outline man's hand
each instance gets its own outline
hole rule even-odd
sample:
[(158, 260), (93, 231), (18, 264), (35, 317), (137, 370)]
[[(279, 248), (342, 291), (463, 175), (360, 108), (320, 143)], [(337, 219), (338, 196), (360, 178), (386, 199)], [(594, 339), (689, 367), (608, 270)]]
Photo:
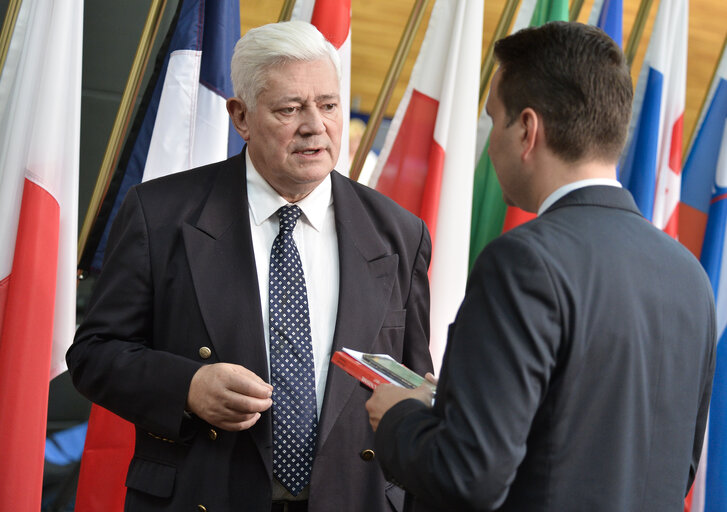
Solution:
[(262, 412), (270, 408), (272, 404), (272, 386), (247, 369), (239, 365), (224, 363), (217, 363), (201, 367), (193, 376), (187, 398), (187, 409), (209, 423), (222, 429), (230, 431), (240, 431), (252, 427), (260, 417)]
[[(404, 388), (391, 384), (380, 384), (373, 392), (372, 396), (366, 403), (370, 423), (374, 431), (377, 430), (380, 420), (387, 411), (396, 404), (406, 399), (414, 398), (419, 400), (431, 408), (433, 395), (431, 387), (425, 384), (423, 384), (415, 389), (410, 389)], [(432, 374), (427, 373), (425, 378), (436, 385), (437, 380)]]

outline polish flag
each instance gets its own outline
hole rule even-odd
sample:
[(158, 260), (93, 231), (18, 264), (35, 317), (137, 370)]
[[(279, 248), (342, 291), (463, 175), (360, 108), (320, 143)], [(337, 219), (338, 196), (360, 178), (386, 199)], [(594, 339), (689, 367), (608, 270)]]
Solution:
[(314, 25), (338, 51), (341, 68), (341, 108), (343, 124), (339, 157), (335, 169), (342, 174), (348, 176), (350, 171), (349, 166), (349, 130), (350, 108), (351, 70), (351, 0), (298, 0), (293, 9), (291, 19), (306, 21)]
[(433, 251), (430, 269), (431, 303), (431, 338), (430, 347), (435, 369), (439, 369), (446, 342), (448, 325), (453, 321), (464, 293), (468, 270), (468, 256), (476, 141), (483, 12), (482, 2), (454, 2), (438, 0), (433, 7), (427, 30), (408, 85), (389, 130), (372, 179), (376, 189), (393, 199), (426, 222), (432, 237)]
[(64, 356), (75, 332), (75, 303), (78, 177), (80, 136), (81, 64), (83, 3), (71, 0), (26, 0), (21, 6), (0, 80), (0, 419), (0, 510), (40, 510), (41, 502), (49, 384), (51, 379), (65, 370)]
[(654, 26), (634, 97), (631, 134), (626, 158), (621, 166), (619, 179), (631, 192), (642, 214), (656, 226), (676, 238), (678, 225), (678, 208), (681, 184), (682, 130), (686, 84), (686, 68), (688, 25), (688, 0), (665, 0), (660, 3)]

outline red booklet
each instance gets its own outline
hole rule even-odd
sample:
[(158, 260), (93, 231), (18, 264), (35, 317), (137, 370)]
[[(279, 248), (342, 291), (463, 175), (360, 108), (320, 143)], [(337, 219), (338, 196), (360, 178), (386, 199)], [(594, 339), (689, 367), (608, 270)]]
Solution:
[(334, 353), (330, 360), (335, 364), (373, 390), (379, 385), (385, 383), (391, 383), (406, 388), (413, 389), (424, 383), (429, 384), (434, 391), (434, 386), (423, 378), (386, 354), (368, 354), (345, 348)]
[(343, 351), (336, 351), (330, 360), (349, 374), (357, 379), (372, 390), (376, 388), (379, 384), (386, 383), (391, 383), (388, 379), (381, 375), (371, 368), (355, 358), (348, 353)]

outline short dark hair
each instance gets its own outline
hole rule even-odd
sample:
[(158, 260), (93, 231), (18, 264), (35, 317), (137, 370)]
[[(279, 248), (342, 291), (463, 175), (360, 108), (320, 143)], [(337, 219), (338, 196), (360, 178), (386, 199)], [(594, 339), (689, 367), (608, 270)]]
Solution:
[(493, 52), (500, 64), (499, 96), (505, 107), (509, 123), (514, 122), (524, 108), (530, 107), (542, 117), (545, 129), (546, 141), (552, 151), (566, 161), (573, 162), (585, 157), (617, 162), (625, 143), (630, 118), (633, 93), (630, 74), (623, 53), (617, 44), (599, 28), (578, 23), (550, 22), (540, 27), (524, 29), (497, 42)]

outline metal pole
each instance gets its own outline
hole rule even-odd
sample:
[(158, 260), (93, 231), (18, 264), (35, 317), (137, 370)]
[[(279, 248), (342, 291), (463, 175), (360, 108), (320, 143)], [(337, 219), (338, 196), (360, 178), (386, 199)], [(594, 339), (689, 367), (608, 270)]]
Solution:
[(143, 77), (167, 0), (153, 0), (146, 21), (114, 123), (91, 199), (79, 237), (78, 248), (79, 263), (87, 242), (92, 227), (98, 215), (101, 204), (105, 196), (118, 160), (122, 145), (133, 110), (134, 104), (140, 88)]
[(480, 79), (479, 100), (479, 104), (482, 104), (486, 89), (492, 74), (494, 66), (494, 46), (497, 41), (505, 36), (512, 23), (513, 18), (521, 0), (507, 0), (500, 17), (489, 46), (482, 63)]
[(350, 171), (350, 178), (356, 181), (359, 176), (366, 158), (373, 144), (374, 137), (380, 125), (384, 111), (390, 100), (415, 36), (428, 4), (430, 0), (416, 0), (382, 86), (363, 135), (354, 157)]
[(653, 0), (641, 0), (637, 14), (626, 47), (625, 54), (628, 66), (631, 67), (643, 33), (643, 31)]
[(291, 18), (293, 10), (295, 4), (295, 0), (285, 0), (278, 18), (278, 22), (289, 21)]
[(569, 21), (576, 21), (579, 15), (583, 5), (584, 0), (574, 0), (569, 11)]
[(10, 43), (22, 2), (22, 0), (11, 0), (8, 5), (5, 16), (4, 21), (0, 35), (0, 75), (4, 67), (9, 49)]

